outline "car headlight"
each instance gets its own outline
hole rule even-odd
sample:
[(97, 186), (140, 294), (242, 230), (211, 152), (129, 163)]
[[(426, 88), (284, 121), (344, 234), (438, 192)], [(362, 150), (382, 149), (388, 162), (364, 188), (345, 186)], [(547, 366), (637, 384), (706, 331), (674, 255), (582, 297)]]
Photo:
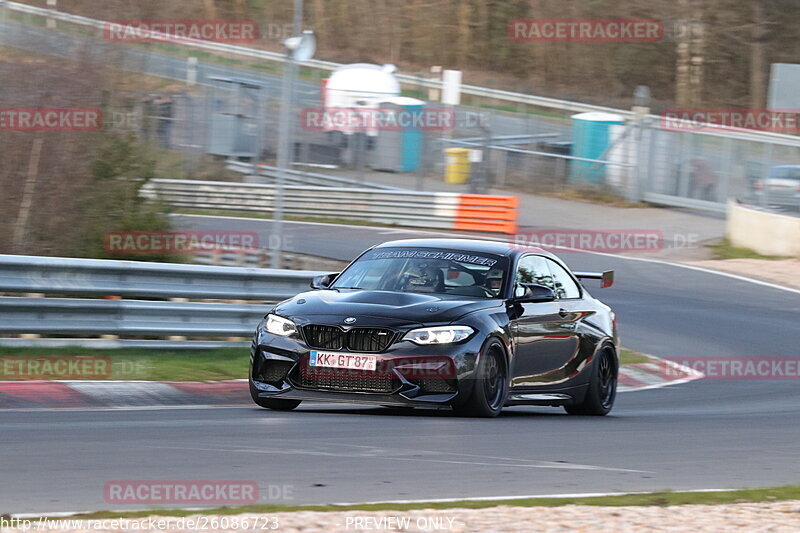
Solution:
[(282, 336), (289, 336), (296, 333), (297, 329), (294, 322), (286, 318), (273, 314), (268, 314), (265, 323), (265, 330), (270, 333)]
[(469, 337), (474, 331), (470, 326), (439, 326), (437, 327), (432, 327), (415, 329), (408, 332), (403, 338), (403, 340), (408, 340), (420, 345), (439, 344), (445, 344), (459, 342)]

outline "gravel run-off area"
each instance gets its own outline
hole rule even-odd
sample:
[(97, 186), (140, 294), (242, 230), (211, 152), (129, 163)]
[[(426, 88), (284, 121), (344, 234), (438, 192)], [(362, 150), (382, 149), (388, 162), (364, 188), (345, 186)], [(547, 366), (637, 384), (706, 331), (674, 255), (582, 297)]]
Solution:
[(736, 259), (689, 261), (685, 264), (711, 269), (757, 279), (792, 288), (800, 289), (800, 259), (782, 259), (778, 260), (748, 259)]
[(515, 532), (523, 533), (542, 532), (672, 532), (800, 532), (800, 501), (781, 501), (766, 503), (744, 503), (717, 505), (703, 505), (606, 507), (579, 505), (552, 507), (520, 507), (502, 506), (479, 509), (463, 509), (396, 511), (288, 512), (269, 514), (211, 515), (195, 515), (188, 517), (159, 517), (86, 520), (82, 523), (69, 523), (69, 519), (53, 519), (54, 523), (3, 527), (3, 533), (23, 533), (31, 531), (89, 532), (108, 531), (122, 532), (199, 531), (227, 531), (329, 533), (362, 531), (379, 532), (405, 531), (468, 533)]

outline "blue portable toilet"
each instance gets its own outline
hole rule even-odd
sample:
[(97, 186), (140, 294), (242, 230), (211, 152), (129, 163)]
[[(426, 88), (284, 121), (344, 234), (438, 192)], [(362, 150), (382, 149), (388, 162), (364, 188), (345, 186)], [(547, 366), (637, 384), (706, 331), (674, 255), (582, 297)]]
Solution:
[[(419, 128), (411, 127), (379, 129), (375, 141), (373, 165), (373, 169), (397, 172), (411, 172), (418, 169), (421, 163), (421, 159), (425, 132)], [(384, 100), (379, 104), (384, 113), (406, 114), (405, 118), (424, 113), (425, 102), (414, 98), (398, 96)]]
[[(604, 159), (604, 155), (613, 142), (612, 135), (612, 126), (624, 125), (624, 116), (602, 112), (587, 112), (572, 116), (573, 156), (591, 159)], [(593, 162), (571, 160), (570, 166), (569, 182), (575, 184), (585, 183), (598, 184), (604, 184), (607, 170), (606, 165)]]

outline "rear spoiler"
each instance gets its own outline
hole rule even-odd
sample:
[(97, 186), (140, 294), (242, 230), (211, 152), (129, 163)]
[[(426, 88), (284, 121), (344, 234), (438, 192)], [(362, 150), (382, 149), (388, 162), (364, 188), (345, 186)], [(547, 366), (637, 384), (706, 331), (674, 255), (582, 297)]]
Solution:
[(614, 282), (614, 273), (613, 269), (608, 271), (598, 272), (574, 272), (575, 276), (580, 279), (597, 279), (601, 280), (601, 287), (603, 288), (612, 286)]

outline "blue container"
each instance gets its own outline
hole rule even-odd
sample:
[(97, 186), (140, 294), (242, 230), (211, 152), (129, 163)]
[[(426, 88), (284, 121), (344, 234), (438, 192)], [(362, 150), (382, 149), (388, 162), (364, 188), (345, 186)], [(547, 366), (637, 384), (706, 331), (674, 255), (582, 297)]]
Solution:
[[(376, 170), (384, 170), (396, 172), (411, 172), (416, 170), (420, 167), (424, 136), (425, 132), (414, 126), (404, 128), (379, 131), (376, 138), (373, 166)], [(405, 115), (405, 119), (425, 113), (425, 105), (423, 101), (407, 97), (395, 97), (380, 103), (381, 108), (387, 111)]]
[[(611, 126), (624, 124), (624, 119), (621, 115), (599, 112), (588, 112), (572, 116), (573, 156), (591, 159), (607, 159), (606, 152), (611, 145)], [(594, 184), (605, 184), (606, 170), (606, 165), (593, 162), (578, 161), (572, 160), (570, 164), (569, 182), (575, 184), (587, 183)]]

